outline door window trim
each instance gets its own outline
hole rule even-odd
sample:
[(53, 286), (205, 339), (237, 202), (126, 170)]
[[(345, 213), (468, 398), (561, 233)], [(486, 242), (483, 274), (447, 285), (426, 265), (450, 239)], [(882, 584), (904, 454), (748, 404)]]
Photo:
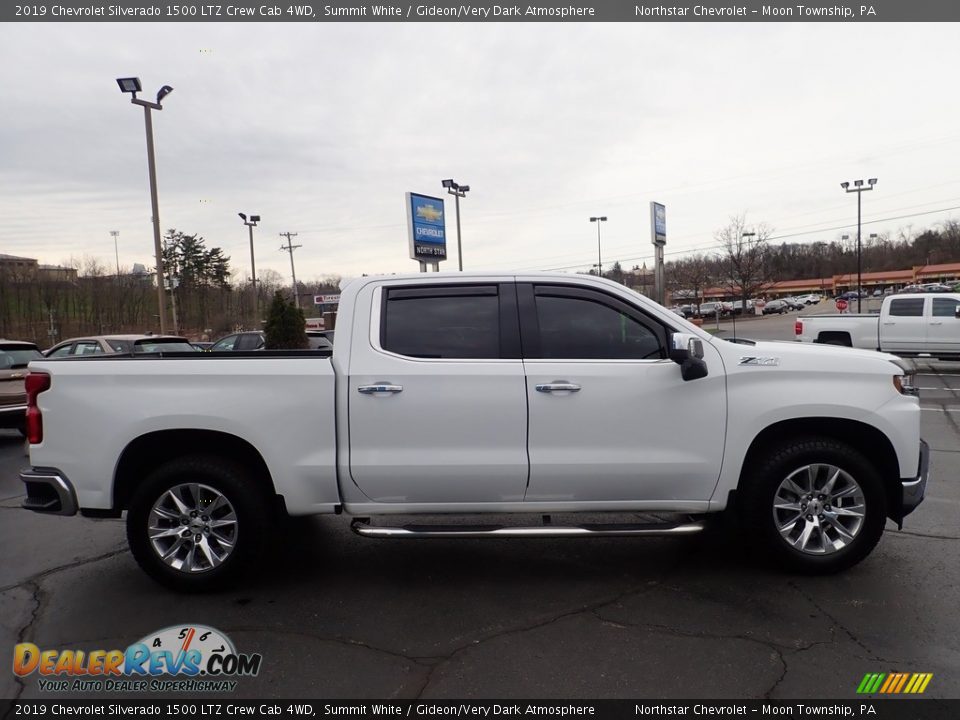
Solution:
[[(647, 314), (639, 308), (613, 295), (595, 289), (552, 283), (533, 283), (517, 283), (518, 308), (521, 320), (521, 340), (524, 359), (528, 360), (569, 362), (573, 361), (584, 362), (626, 363), (647, 362), (659, 362), (668, 359), (667, 348), (668, 329), (660, 322)], [(656, 337), (660, 346), (660, 358), (542, 358), (538, 317), (536, 307), (536, 299), (537, 295), (579, 299), (598, 303), (623, 314), (650, 330)]]
[[(420, 362), (497, 362), (508, 361), (515, 362), (521, 360), (520, 323), (517, 305), (516, 285), (512, 282), (481, 282), (467, 284), (462, 283), (450, 284), (439, 283), (428, 285), (383, 285), (375, 288), (372, 309), (370, 343), (376, 351), (404, 360)], [(387, 304), (391, 297), (407, 299), (418, 298), (473, 296), (492, 296), (498, 297), (499, 358), (428, 358), (405, 355), (384, 347), (387, 316)]]

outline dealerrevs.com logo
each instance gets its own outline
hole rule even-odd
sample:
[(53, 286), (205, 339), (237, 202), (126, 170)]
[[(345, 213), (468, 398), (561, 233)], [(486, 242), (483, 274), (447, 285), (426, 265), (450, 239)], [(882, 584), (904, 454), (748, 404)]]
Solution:
[(98, 650), (43, 649), (32, 643), (21, 643), (14, 646), (13, 673), (24, 678), (36, 673), (40, 690), (48, 692), (156, 692), (233, 691), (237, 684), (236, 677), (257, 676), (263, 657), (259, 654), (238, 653), (232, 641), (223, 633), (211, 627), (194, 624), (168, 627), (147, 636), (124, 649)]

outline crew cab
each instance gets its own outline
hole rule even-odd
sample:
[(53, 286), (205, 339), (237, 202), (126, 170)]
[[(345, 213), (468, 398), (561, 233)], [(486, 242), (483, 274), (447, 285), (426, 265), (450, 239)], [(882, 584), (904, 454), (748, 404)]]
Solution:
[(796, 341), (837, 345), (883, 351), (902, 356), (924, 356), (945, 359), (960, 359), (960, 293), (922, 293), (903, 295), (891, 295), (884, 298), (879, 314), (827, 314), (802, 316), (795, 324), (795, 337)]
[[(353, 279), (342, 291), (336, 342), (332, 350), (269, 351), (41, 360), (30, 365), (27, 422), (32, 468), (21, 473), (29, 511), (65, 515), (126, 517), (127, 537), (136, 560), (155, 580), (183, 590), (203, 589), (231, 580), (262, 551), (278, 514), (348, 513), (355, 533), (373, 538), (685, 535), (700, 532), (710, 517), (729, 510), (778, 565), (808, 572), (835, 572), (863, 560), (881, 537), (887, 518), (899, 523), (921, 502), (927, 481), (928, 451), (919, 434), (920, 408), (903, 360), (884, 354), (790, 343), (730, 342), (710, 335), (667, 309), (610, 280), (571, 274), (430, 274)], [(558, 513), (576, 518), (608, 512), (609, 522), (551, 522)], [(397, 524), (398, 515), (423, 516), (416, 525)]]

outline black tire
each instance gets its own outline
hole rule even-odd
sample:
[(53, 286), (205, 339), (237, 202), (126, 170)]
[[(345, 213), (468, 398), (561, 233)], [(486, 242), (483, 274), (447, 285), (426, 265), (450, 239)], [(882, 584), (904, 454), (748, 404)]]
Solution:
[[(849, 568), (863, 560), (873, 549), (882, 535), (886, 520), (886, 495), (882, 478), (876, 468), (857, 450), (844, 442), (825, 437), (806, 437), (780, 443), (757, 459), (753, 467), (746, 469), (741, 484), (739, 515), (747, 540), (777, 566), (807, 574), (830, 574)], [(825, 554), (804, 552), (791, 545), (780, 533), (774, 511), (774, 500), (781, 485), (793, 472), (812, 464), (834, 466), (849, 475), (862, 492), (863, 504), (862, 523), (852, 539), (842, 547)], [(829, 529), (829, 522), (823, 526)]]
[[(126, 523), (128, 543), (137, 562), (150, 577), (162, 585), (181, 592), (201, 592), (216, 589), (233, 583), (256, 562), (271, 535), (274, 519), (271, 500), (244, 468), (228, 459), (209, 455), (193, 455), (170, 461), (152, 472), (134, 494), (129, 504)], [(236, 521), (232, 547), (221, 564), (192, 572), (174, 568), (162, 559), (150, 540), (149, 527), (154, 506), (171, 488), (191, 484), (202, 485), (221, 494), (232, 507)], [(198, 554), (200, 563), (205, 559)], [(178, 527), (171, 521), (171, 527)]]

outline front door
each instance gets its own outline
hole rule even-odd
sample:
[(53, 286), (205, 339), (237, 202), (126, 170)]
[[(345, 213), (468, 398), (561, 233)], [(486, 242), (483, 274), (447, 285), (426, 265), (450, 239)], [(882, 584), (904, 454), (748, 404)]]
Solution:
[(956, 316), (956, 309), (960, 304), (960, 296), (948, 295), (948, 296), (931, 298), (932, 304), (927, 333), (927, 348), (930, 353), (953, 354), (960, 355), (960, 320)]
[(709, 376), (685, 383), (678, 365), (666, 357), (667, 327), (635, 306), (602, 291), (546, 284), (518, 286), (530, 418), (529, 433), (530, 481), (525, 500), (530, 502), (643, 501), (709, 500), (718, 480), (725, 438), (726, 407), (725, 378), (719, 355), (705, 342)]

